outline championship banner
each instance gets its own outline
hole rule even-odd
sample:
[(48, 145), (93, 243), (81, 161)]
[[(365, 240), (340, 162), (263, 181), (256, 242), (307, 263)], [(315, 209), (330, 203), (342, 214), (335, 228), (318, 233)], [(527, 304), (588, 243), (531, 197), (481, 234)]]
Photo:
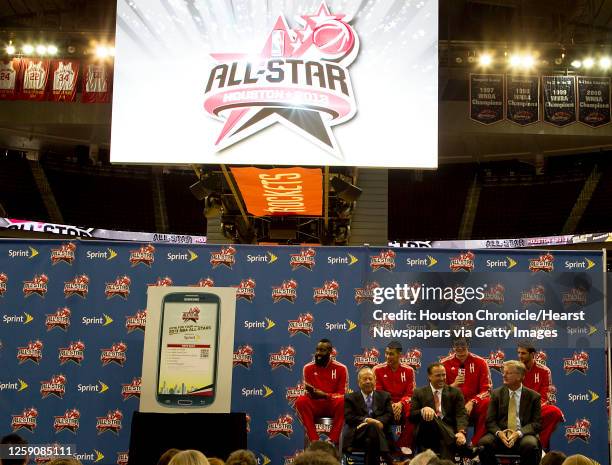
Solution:
[(78, 77), (80, 63), (76, 60), (71, 60), (61, 59), (59, 60), (52, 60), (51, 65), (51, 80), (52, 84), (50, 89), (49, 100), (56, 101), (66, 101), (71, 102), (75, 101), (76, 93), (76, 88)]
[(578, 92), (579, 122), (594, 128), (609, 124), (611, 116), (610, 109), (610, 77), (591, 77), (577, 76), (578, 88)]
[(20, 98), (27, 100), (44, 100), (49, 74), (49, 60), (37, 58), (32, 59), (24, 58), (22, 62), (23, 77), (22, 81)]
[(470, 118), (473, 120), (483, 124), (492, 124), (501, 121), (504, 116), (504, 76), (501, 74), (470, 74)]
[(238, 184), (242, 196), (245, 201), (248, 212), (255, 216), (278, 215), (303, 215), (322, 216), (322, 198), (323, 194), (321, 169), (309, 169), (297, 167), (268, 169), (250, 168), (240, 168), (232, 167), (231, 171)]
[(111, 85), (113, 72), (111, 66), (102, 62), (100, 63), (91, 63), (84, 65), (83, 78), (83, 86), (81, 99), (82, 103), (109, 103), (111, 99)]
[[(536, 346), (536, 367), (553, 379), (545, 397), (566, 416), (551, 437), (550, 447), (568, 454), (584, 454), (602, 463), (608, 463), (606, 444), (608, 435), (604, 311), (604, 262), (602, 252), (487, 250), (400, 249), (353, 247), (273, 247), (230, 245), (183, 245), (94, 241), (32, 241), (4, 240), (0, 242), (0, 393), (0, 424), (5, 431), (23, 435), (30, 444), (73, 444), (83, 465), (126, 465), (131, 417), (139, 404), (144, 333), (147, 317), (147, 289), (156, 286), (196, 286), (234, 289), (236, 298), (231, 410), (248, 415), (248, 444), (263, 464), (285, 465), (304, 447), (304, 430), (295, 411), (295, 400), (304, 393), (302, 367), (312, 361), (317, 341), (328, 337), (334, 344), (333, 357), (349, 369), (348, 388), (357, 390), (357, 369), (383, 362), (385, 345), (391, 337), (403, 344), (402, 362), (414, 368), (417, 387), (427, 385), (426, 366), (449, 356), (452, 338), (459, 334), (471, 339), (470, 351), (489, 369), (494, 390), (502, 385), (501, 369), (504, 361), (518, 358), (516, 341), (525, 339)], [(187, 305), (177, 318), (188, 325), (198, 313)], [(320, 433), (329, 432), (329, 425), (318, 425)], [(161, 455), (160, 445), (150, 444)]]
[(15, 58), (8, 60), (0, 60), (0, 100), (13, 100), (17, 98), (19, 90), (18, 86), (21, 67), (21, 59), (17, 58)]
[(506, 75), (506, 118), (510, 121), (523, 126), (535, 123), (539, 121), (539, 85), (540, 81), (538, 76), (528, 76)]
[(543, 106), (544, 121), (550, 124), (560, 127), (576, 122), (576, 101), (575, 78), (572, 76), (542, 76), (542, 80), (544, 107)]

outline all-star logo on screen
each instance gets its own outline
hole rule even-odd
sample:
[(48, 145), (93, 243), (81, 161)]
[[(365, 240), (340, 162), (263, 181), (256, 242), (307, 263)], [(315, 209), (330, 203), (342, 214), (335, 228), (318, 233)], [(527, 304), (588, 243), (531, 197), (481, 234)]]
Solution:
[(416, 348), (413, 348), (409, 350), (404, 354), (400, 355), (400, 364), (412, 367), (415, 370), (421, 369), (421, 363), (422, 353), (420, 349)]
[(289, 439), (293, 431), (292, 424), (294, 420), (288, 413), (284, 415), (275, 420), (268, 420), (267, 432), (270, 439), (280, 434), (281, 435)]
[(472, 251), (469, 251), (461, 253), (456, 257), (451, 257), (449, 266), (452, 272), (464, 271), (471, 272), (474, 268), (474, 263), (475, 255)]
[(370, 266), (372, 271), (376, 271), (380, 269), (387, 269), (389, 272), (395, 268), (395, 259), (396, 253), (392, 250), (382, 250), (379, 254), (374, 256), (370, 256)]
[(298, 254), (290, 254), (290, 265), (293, 271), (301, 267), (305, 268), (312, 271), (312, 270), (316, 263), (315, 259), (316, 253), (313, 248), (309, 248), (305, 250), (301, 250)]
[(126, 465), (128, 464), (129, 454), (128, 452), (118, 452), (117, 455), (117, 459), (116, 464), (119, 465)]
[(485, 289), (483, 298), (481, 300), (482, 303), (494, 303), (501, 306), (504, 304), (505, 298), (505, 287), (501, 283), (497, 283), (497, 284), (489, 287)]
[(195, 306), (196, 307), (191, 307), (188, 311), (184, 312), (183, 311), (182, 318), (183, 322), (187, 322), (190, 321), (194, 323), (197, 323), (199, 319), (200, 309), (199, 307)]
[(148, 284), (148, 286), (153, 287), (169, 287), (173, 285), (173, 279), (167, 276), (165, 277), (158, 277), (156, 281), (153, 283)]
[(210, 252), (211, 256), (210, 263), (214, 269), (222, 265), (226, 266), (227, 268), (232, 269), (232, 267), (235, 263), (235, 258), (236, 250), (233, 246), (228, 246), (223, 248), (218, 252)]
[(354, 365), (358, 370), (364, 367), (369, 367), (371, 368), (379, 363), (379, 358), (380, 352), (375, 348), (373, 347), (369, 349), (365, 349), (363, 353), (354, 355)]
[(277, 303), (284, 299), (292, 303), (294, 303), (297, 296), (297, 289), (298, 285), (295, 280), (291, 279), (283, 282), (280, 286), (272, 286), (272, 298), (274, 303)]
[(253, 362), (253, 355), (254, 351), (252, 347), (248, 345), (242, 345), (244, 346), (239, 346), (237, 350), (233, 354), (233, 367), (240, 366), (249, 369)]
[(56, 433), (65, 430), (71, 431), (72, 433), (76, 434), (79, 428), (80, 424), (80, 411), (75, 408), (66, 411), (64, 415), (58, 416), (54, 416), (54, 421), (53, 426)]
[(53, 265), (56, 265), (57, 263), (64, 262), (71, 265), (75, 259), (76, 244), (72, 242), (61, 244), (60, 248), (51, 249), (51, 261)]
[(298, 382), (298, 384), (294, 386), (288, 386), (286, 389), (286, 399), (291, 407), (294, 407), (296, 401), (298, 397), (306, 394), (305, 386), (302, 382)]
[(291, 370), (295, 363), (295, 350), (292, 346), (280, 347), (279, 352), (269, 354), (269, 364), (273, 370), (280, 367), (284, 367)]
[(255, 296), (255, 292), (256, 282), (252, 277), (247, 279), (241, 280), (240, 284), (236, 287), (236, 299), (243, 299), (249, 302), (252, 302)]
[(263, 47), (256, 56), (245, 53), (211, 53), (212, 57), (219, 63), (210, 70), (205, 92), (204, 107), (209, 115), (225, 123), (215, 142), (216, 151), (224, 149), (277, 122), (295, 131), (325, 150), (335, 154), (340, 152), (330, 127), (349, 121), (356, 113), (356, 105), (348, 68), (356, 57), (359, 49), (359, 38), (343, 14), (332, 14), (323, 1), (317, 11), (295, 18), (300, 26), (291, 29), (282, 14), (278, 17), (267, 38), (261, 38)]
[(131, 279), (127, 276), (123, 276), (121, 277), (117, 277), (115, 281), (113, 282), (106, 283), (105, 290), (105, 294), (108, 299), (117, 296), (127, 300), (130, 292)]
[(325, 281), (322, 287), (314, 287), (313, 298), (315, 303), (318, 304), (324, 301), (327, 301), (336, 304), (339, 296), (339, 285), (337, 281), (333, 280), (329, 281)]
[(567, 375), (575, 371), (579, 372), (585, 375), (589, 368), (589, 356), (587, 352), (582, 351), (580, 352), (574, 352), (573, 356), (569, 358), (563, 358), (563, 367)]
[(546, 300), (545, 293), (545, 289), (543, 285), (539, 284), (540, 285), (534, 285), (531, 289), (527, 290), (521, 292), (521, 304), (526, 307), (531, 304), (540, 305), (544, 305)]
[(373, 302), (374, 296), (374, 289), (380, 287), (380, 284), (376, 282), (372, 282), (370, 283), (366, 283), (363, 288), (355, 288), (355, 293), (354, 298), (357, 304), (358, 305), (366, 301)]
[(288, 320), (288, 331), (290, 336), (292, 337), (299, 333), (301, 333), (309, 337), (314, 330), (313, 325), (314, 319), (311, 313), (304, 313), (300, 314), (296, 320)]
[(48, 288), (48, 277), (44, 274), (39, 275), (35, 275), (31, 280), (27, 280), (23, 281), (23, 289), (24, 297), (28, 297), (35, 294), (43, 298), (47, 292)]
[(120, 366), (123, 367), (127, 359), (126, 354), (127, 349), (127, 345), (122, 342), (117, 343), (113, 343), (111, 348), (101, 349), (101, 354), (100, 359), (103, 366), (109, 365), (111, 363), (115, 363)]
[(196, 287), (214, 287), (215, 285), (214, 281), (212, 278), (208, 277), (206, 278), (202, 278), (196, 283), (189, 286)]
[(543, 351), (541, 350), (535, 353), (534, 357), (534, 361), (538, 364), (542, 366), (547, 366), (548, 355)]
[(562, 293), (562, 302), (566, 308), (572, 305), (575, 305), (579, 307), (585, 306), (587, 302), (587, 291), (577, 288), (572, 288), (568, 291)]
[(154, 256), (155, 248), (153, 245), (149, 244), (140, 247), (139, 249), (130, 251), (130, 256), (129, 261), (132, 267), (133, 267), (141, 263), (149, 267), (151, 267), (154, 261)]
[(529, 259), (529, 270), (533, 272), (552, 272), (554, 269), (554, 258), (552, 254), (549, 253), (542, 255), (538, 258), (533, 259)]

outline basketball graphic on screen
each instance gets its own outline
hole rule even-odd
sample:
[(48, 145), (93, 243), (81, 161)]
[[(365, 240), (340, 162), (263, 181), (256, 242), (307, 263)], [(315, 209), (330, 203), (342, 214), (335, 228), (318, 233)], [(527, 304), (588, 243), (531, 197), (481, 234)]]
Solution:
[(340, 21), (333, 21), (325, 23), (318, 27), (313, 32), (313, 41), (315, 45), (323, 54), (336, 57), (342, 56), (348, 54), (353, 47), (355, 39), (352, 31), (350, 27)]

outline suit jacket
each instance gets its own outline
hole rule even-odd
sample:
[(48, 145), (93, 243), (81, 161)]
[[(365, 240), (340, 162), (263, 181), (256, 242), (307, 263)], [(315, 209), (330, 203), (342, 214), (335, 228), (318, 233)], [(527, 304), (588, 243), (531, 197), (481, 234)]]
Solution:
[[(366, 404), (360, 389), (358, 391), (345, 395), (344, 404), (344, 418), (347, 429), (344, 435), (343, 442), (343, 448), (351, 448), (356, 427), (363, 422), (368, 415)], [(377, 391), (373, 391), (372, 404), (373, 413), (370, 417), (382, 422), (384, 426), (384, 433), (388, 440), (392, 438), (391, 427), (393, 419), (393, 411), (391, 405), (391, 398), (390, 394), (384, 391)]]
[[(448, 434), (448, 440), (454, 442), (454, 435), (459, 431), (465, 431), (468, 426), (468, 417), (466, 413), (463, 395), (460, 389), (447, 385), (442, 389), (441, 400), (443, 417), (440, 421), (440, 426), (444, 427)], [(415, 431), (415, 437), (418, 437), (419, 428), (420, 424), (423, 420), (421, 414), (421, 409), (425, 407), (430, 407), (435, 410), (435, 404), (432, 391), (430, 385), (415, 389), (412, 398), (410, 413), (410, 421), (416, 424)]]
[[(537, 435), (541, 430), (541, 407), (540, 394), (535, 391), (523, 386), (520, 400), (519, 415), (521, 425), (520, 429), (523, 435)], [(487, 414), (487, 430), (494, 435), (499, 431), (507, 429), (507, 423), (509, 399), (509, 390), (505, 385), (492, 391)]]

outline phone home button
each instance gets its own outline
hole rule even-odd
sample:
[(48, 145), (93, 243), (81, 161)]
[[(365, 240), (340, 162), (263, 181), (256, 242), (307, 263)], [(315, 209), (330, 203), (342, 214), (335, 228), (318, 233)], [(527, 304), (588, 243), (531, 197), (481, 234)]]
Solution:
[(192, 405), (193, 403), (193, 401), (191, 400), (178, 400), (178, 405)]

